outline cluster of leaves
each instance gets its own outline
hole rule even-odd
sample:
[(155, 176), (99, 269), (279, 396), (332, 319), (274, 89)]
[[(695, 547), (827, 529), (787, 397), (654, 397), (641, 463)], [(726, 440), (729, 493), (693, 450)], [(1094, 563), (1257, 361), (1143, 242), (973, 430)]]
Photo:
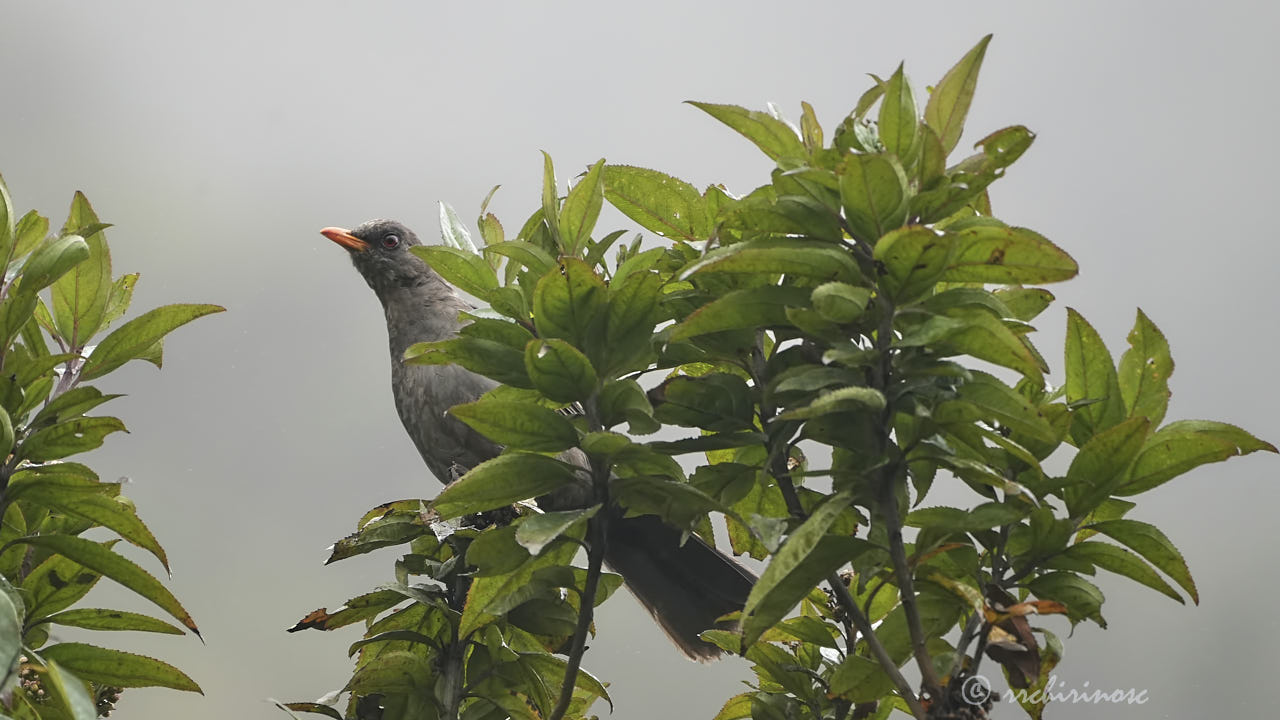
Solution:
[[(122, 688), (157, 686), (200, 692), (196, 683), (175, 667), (153, 658), (81, 642), (50, 642), (57, 626), (99, 631), (135, 631), (179, 634), (199, 632), (189, 613), (157, 578), (114, 548), (121, 540), (147, 551), (168, 571), (166, 552), (121, 492), (120, 483), (102, 482), (92, 468), (66, 459), (99, 447), (108, 434), (126, 429), (118, 418), (85, 414), (116, 397), (87, 384), (137, 358), (161, 365), (163, 336), (193, 319), (223, 309), (212, 305), (169, 305), (152, 310), (109, 330), (129, 309), (137, 273), (113, 278), (105, 230), (86, 198), (77, 192), (61, 232), (49, 234), (49, 221), (34, 211), (16, 218), (8, 190), (0, 180), (0, 310), (0, 570), (0, 717), (87, 720), (109, 713)], [(131, 611), (75, 606), (103, 576), (112, 579), (159, 607), (181, 625)], [(83, 536), (94, 528), (109, 531), (114, 537), (98, 540)]]
[[(710, 629), (703, 637), (754, 662), (754, 687), (727, 702), (716, 719), (885, 717), (896, 708), (917, 717), (983, 717), (990, 700), (964, 691), (986, 657), (998, 663), (1014, 688), (1041, 688), (1063, 651), (1055, 634), (1028, 622), (1033, 613), (1103, 624), (1101, 591), (1089, 578), (1103, 568), (1181, 601), (1198, 594), (1182, 556), (1159, 528), (1128, 517), (1136, 496), (1204, 463), (1274, 447), (1229, 424), (1205, 421), (1164, 422), (1172, 360), (1164, 336), (1141, 311), (1119, 365), (1085, 318), (1069, 310), (1063, 385), (1047, 382), (1048, 364), (1031, 341), (1032, 323), (1055, 298), (1038, 285), (1070, 279), (1078, 270), (1072, 257), (1041, 235), (995, 218), (987, 190), (1035, 139), (1024, 126), (1005, 127), (976, 142), (976, 153), (952, 164), (989, 38), (982, 39), (932, 90), (922, 111), (902, 67), (870, 88), (828, 139), (807, 103), (797, 129), (772, 112), (692, 103), (744, 136), (777, 164), (767, 183), (738, 198), (716, 185), (703, 191), (654, 169), (596, 163), (561, 198), (548, 157), (541, 206), (509, 242), (495, 216), (480, 210), (481, 249), (447, 208), (441, 211), (446, 245), (414, 249), (440, 274), (493, 309), (473, 314), (458, 338), (411, 347), (409, 362), (459, 364), (504, 385), (451, 413), (507, 449), (471, 470), (429, 504), (393, 504), (366, 518), (338, 554), (409, 542), (395, 586), (354, 599), (341, 612), (318, 616), (325, 627), (368, 620), (346, 717), (425, 718), (577, 717), (603, 688), (576, 673), (592, 609), (578, 598), (602, 598), (599, 546), (609, 504), (663, 519), (712, 543), (711, 515), (725, 517), (732, 551), (768, 561), (734, 631)], [(504, 525), (481, 513), (576, 487), (584, 509), (520, 514)], [(594, 227), (604, 200), (666, 242), (648, 250), (617, 232), (595, 239)], [(961, 507), (928, 505), (929, 492), (938, 482), (973, 500)], [(665, 425), (689, 428), (685, 439), (638, 441)], [(586, 569), (570, 565), (580, 542), (590, 550)], [(473, 519), (442, 542), (441, 528), (460, 518)], [(342, 718), (330, 706), (293, 706)]]

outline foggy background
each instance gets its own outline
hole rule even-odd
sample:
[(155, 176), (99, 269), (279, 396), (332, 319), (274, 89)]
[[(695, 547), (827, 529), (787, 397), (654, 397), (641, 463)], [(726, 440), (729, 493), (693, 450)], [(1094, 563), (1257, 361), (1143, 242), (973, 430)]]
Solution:
[[(1045, 234), (1079, 260), (1081, 277), (1052, 288), (1060, 302), (1038, 320), (1038, 342), (1060, 383), (1065, 306), (1078, 308), (1119, 356), (1139, 305), (1168, 335), (1176, 362), (1170, 418), (1225, 419), (1275, 443), (1280, 435), (1275, 409), (1277, 133), (1275, 10), (1266, 4), (1231, 0), (1212, 3), (679, 3), (558, 3), (4, 2), (0, 34), (0, 165), (19, 213), (35, 207), (60, 227), (73, 191), (81, 188), (107, 223), (115, 273), (141, 271), (134, 312), (170, 302), (217, 302), (230, 310), (179, 330), (168, 340), (164, 371), (136, 362), (97, 385), (129, 395), (103, 408), (131, 428), (87, 459), (105, 479), (131, 477), (127, 491), (173, 560), (173, 588), (208, 639), (99, 634), (95, 640), (172, 661), (203, 685), (206, 697), (160, 689), (126, 691), (116, 718), (281, 718), (265, 699), (309, 700), (340, 686), (351, 668), (344, 652), (360, 631), (283, 633), (309, 610), (342, 602), (391, 578), (392, 550), (322, 568), (326, 548), (375, 503), (438, 491), (393, 414), (382, 313), (342, 251), (316, 231), (389, 216), (437, 238), (436, 201), (448, 200), (468, 222), (492, 185), (503, 185), (491, 206), (512, 236), (538, 203), (542, 149), (553, 154), (562, 183), (599, 158), (662, 169), (701, 187), (717, 181), (740, 193), (766, 181), (771, 163), (747, 141), (681, 100), (696, 99), (762, 108), (772, 100), (793, 120), (808, 99), (829, 133), (869, 85), (868, 71), (885, 76), (903, 59), (919, 96), (985, 34), (994, 33), (959, 153), (993, 129), (1023, 123), (1039, 134), (1036, 144), (991, 191), (997, 215)], [(1196, 471), (1149, 494), (1130, 517), (1159, 524), (1184, 552), (1202, 593), (1201, 607), (1184, 607), (1128, 580), (1100, 572), (1109, 630), (1083, 623), (1070, 638), (1060, 617), (1043, 621), (1067, 639), (1059, 685), (1083, 690), (1146, 689), (1145, 705), (1054, 705), (1053, 718), (1262, 717), (1274, 711), (1277, 578), (1275, 457), (1259, 455)], [(621, 593), (601, 611), (587, 667), (612, 684), (616, 718), (710, 718), (751, 673), (740, 659), (699, 667), (681, 659), (630, 598)], [(105, 580), (88, 604), (152, 611)], [(1004, 705), (995, 717), (1018, 718), (1020, 709)]]

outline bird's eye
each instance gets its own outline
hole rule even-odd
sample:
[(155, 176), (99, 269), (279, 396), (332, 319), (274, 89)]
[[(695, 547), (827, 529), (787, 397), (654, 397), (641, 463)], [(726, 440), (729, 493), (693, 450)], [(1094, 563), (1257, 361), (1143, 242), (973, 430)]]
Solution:
[(381, 243), (384, 248), (389, 249), (395, 249), (400, 243), (400, 239), (398, 235), (394, 234), (388, 234), (382, 237)]

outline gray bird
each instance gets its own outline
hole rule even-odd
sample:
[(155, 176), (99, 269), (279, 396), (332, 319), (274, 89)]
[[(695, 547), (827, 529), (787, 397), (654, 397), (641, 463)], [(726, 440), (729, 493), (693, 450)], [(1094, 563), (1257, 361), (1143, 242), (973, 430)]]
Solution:
[[(379, 298), (384, 310), (389, 338), (393, 395), (400, 419), (429, 469), (443, 484), (451, 483), (472, 467), (499, 454), (501, 448), (446, 412), (454, 405), (474, 401), (498, 383), (456, 365), (416, 365), (403, 363), (404, 350), (416, 342), (445, 340), (456, 336), (460, 327), (459, 312), (473, 309), (446, 281), (407, 249), (421, 244), (413, 232), (397, 222), (375, 219), (350, 231), (331, 227), (320, 232), (349, 251), (353, 264)], [(623, 577), (629, 589), (685, 655), (698, 661), (718, 657), (721, 650), (697, 637), (701, 631), (715, 627), (717, 617), (742, 609), (755, 579), (749, 571), (694, 536), (681, 544), (681, 533), (652, 515), (624, 518), (620, 509), (611, 507), (606, 563)], [(586, 458), (577, 450), (565, 454), (564, 459), (586, 467)]]

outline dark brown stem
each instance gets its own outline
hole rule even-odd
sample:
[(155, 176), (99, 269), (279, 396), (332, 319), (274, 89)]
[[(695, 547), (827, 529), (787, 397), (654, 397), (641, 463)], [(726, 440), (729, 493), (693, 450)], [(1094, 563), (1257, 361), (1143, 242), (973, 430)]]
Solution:
[(587, 573), (582, 594), (579, 599), (580, 605), (577, 625), (572, 641), (560, 695), (549, 720), (562, 720), (572, 700), (577, 677), (586, 647), (586, 638), (592, 622), (594, 601), (596, 596), (606, 547), (606, 533), (607, 513), (603, 507), (600, 512), (589, 521), (588, 527), (590, 536)]
[[(579, 599), (578, 621), (572, 638), (563, 682), (557, 703), (548, 720), (562, 720), (570, 705), (586, 647), (586, 641), (593, 619), (593, 611), (607, 546), (610, 499), (609, 495), (610, 467), (592, 458), (590, 462), (593, 496), (600, 509), (588, 522), (588, 567), (583, 589)], [(594, 432), (604, 429), (599, 419), (597, 396), (593, 396), (582, 404), (588, 424)]]
[[(897, 665), (877, 637), (869, 619), (862, 612), (844, 581), (835, 573), (828, 578), (837, 602), (851, 622), (865, 640), (873, 656), (892, 681), (898, 693), (907, 704), (913, 716), (920, 720), (925, 720), (926, 714), (910, 684), (898, 669)], [(847, 651), (852, 653), (852, 644)]]
[(915, 594), (912, 569), (907, 558), (897, 506), (896, 496), (890, 487), (885, 501), (884, 514), (887, 527), (891, 561), (893, 565), (912, 646), (913, 655), (920, 670), (925, 690), (935, 699), (941, 697), (941, 683), (929, 653)]
[[(447, 720), (457, 720), (464, 693), (466, 641), (457, 634), (457, 625), (453, 629), (450, 644), (445, 648), (439, 695), (441, 703), (441, 717)], [(463, 611), (470, 583), (470, 576), (455, 573), (448, 581), (448, 594), (447, 603), (451, 609), (459, 613)], [(465, 555), (465, 548), (453, 547), (456, 555)]]

